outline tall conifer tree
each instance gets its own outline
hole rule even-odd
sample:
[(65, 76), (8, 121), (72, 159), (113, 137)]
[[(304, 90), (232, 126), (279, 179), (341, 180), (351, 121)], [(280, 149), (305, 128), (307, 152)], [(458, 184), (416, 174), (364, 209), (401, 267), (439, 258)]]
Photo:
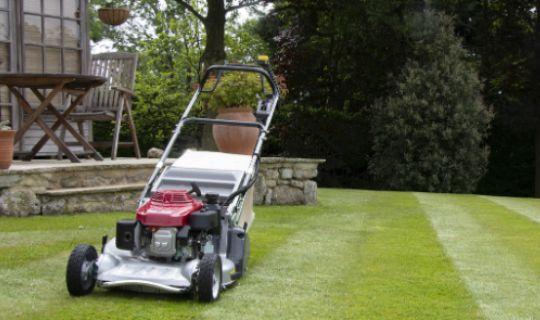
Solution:
[(374, 154), (370, 163), (370, 171), (375, 180), (383, 187), (399, 190), (412, 190), (438, 192), (472, 192), (485, 172), (489, 152), (484, 143), (492, 117), (491, 111), (484, 105), (481, 95), (481, 86), (475, 66), (467, 61), (468, 53), (462, 48), (460, 39), (454, 35), (453, 23), (448, 16), (428, 10), (410, 16), (411, 35), (415, 52), (405, 65), (402, 73), (397, 79), (395, 91), (388, 97), (374, 106), (371, 132), (374, 140), (373, 148)]

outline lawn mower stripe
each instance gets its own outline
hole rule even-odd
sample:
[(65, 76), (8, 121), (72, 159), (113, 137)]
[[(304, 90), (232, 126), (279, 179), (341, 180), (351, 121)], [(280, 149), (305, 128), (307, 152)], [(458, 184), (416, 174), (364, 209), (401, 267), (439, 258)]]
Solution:
[[(103, 235), (109, 233), (109, 228), (90, 228), (82, 230), (65, 230), (43, 231), (32, 231), (10, 232), (0, 232), (0, 249), (6, 247), (15, 247), (23, 245), (26, 246), (34, 246), (54, 243), (57, 242), (62, 242), (71, 239), (76, 240), (80, 239), (81, 234), (96, 234)], [(24, 243), (21, 243), (21, 239), (24, 239)]]
[[(232, 292), (224, 294), (220, 303), (211, 306), (203, 314), (203, 318), (220, 319), (262, 319), (334, 318), (344, 311), (329, 302), (327, 297), (332, 294), (332, 287), (337, 282), (343, 282), (341, 275), (347, 272), (354, 260), (350, 260), (350, 253), (357, 249), (360, 239), (364, 212), (349, 213), (335, 212), (331, 214), (317, 215), (304, 221), (302, 229), (291, 236), (286, 243), (278, 247), (266, 257), (264, 262), (251, 270), (249, 274)], [(321, 220), (329, 223), (321, 224)]]
[(497, 245), (508, 249), (515, 257), (519, 259), (520, 263), (540, 276), (540, 246), (532, 244), (540, 244), (540, 238), (539, 225), (527, 217), (483, 197), (469, 196), (454, 196), (459, 198), (460, 204), (467, 207), (468, 211), (477, 222), (482, 225), (486, 233), (490, 233), (497, 241)]
[(503, 197), (487, 196), (482, 196), (482, 197), (499, 205), (503, 206), (512, 211), (521, 215), (522, 215), (535, 222), (540, 223), (540, 201), (533, 199), (524, 199)]
[(491, 319), (531, 319), (540, 316), (540, 306), (537, 301), (540, 296), (539, 277), (535, 272), (523, 265), (510, 249), (499, 244), (499, 239), (474, 218), (474, 213), (469, 206), (462, 205), (460, 200), (467, 197), (456, 197), (452, 198), (446, 195), (415, 193), (438, 235), (439, 240), (442, 244), (460, 272), (470, 290), (476, 299), (486, 318)]
[(58, 296), (65, 296), (64, 281), (64, 277), (58, 276), (59, 270), (64, 271), (69, 250), (39, 260), (33, 261), (29, 264), (12, 269), (0, 268), (0, 288), (9, 288), (9, 290), (0, 290), (0, 310), (4, 311), (9, 310), (9, 315), (11, 319), (20, 318), (35, 318), (28, 314), (34, 314), (39, 315), (40, 311), (51, 307), (50, 301), (56, 300), (61, 301)]
[[(44, 244), (42, 245), (25, 245), (14, 247), (6, 247), (0, 248), (0, 257), (3, 257), (0, 261), (0, 269), (3, 268), (7, 269), (11, 268), (15, 269), (30, 263), (44, 259), (64, 251), (69, 251), (72, 247), (78, 243), (76, 240), (67, 239), (67, 240)], [(88, 240), (96, 240), (85, 237), (80, 239), (81, 242), (91, 242)]]
[[(471, 297), (462, 298), (468, 294), (453, 266), (442, 267), (446, 279), (433, 288), (425, 280), (421, 270), (411, 272), (406, 266), (414, 268), (418, 257), (417, 249), (422, 249), (425, 242), (415, 243), (419, 232), (424, 236), (424, 231), (408, 230), (399, 223), (412, 220), (411, 225), (416, 225), (419, 219), (426, 219), (413, 195), (407, 194), (355, 191), (349, 194), (346, 190), (339, 195), (351, 195), (346, 211), (334, 209), (340, 205), (335, 202), (338, 197), (322, 197), (323, 208), (328, 214), (308, 219), (302, 223), (302, 229), (291, 236), (286, 244), (280, 246), (270, 253), (261, 264), (251, 270), (248, 276), (232, 292), (226, 292), (219, 304), (213, 305), (200, 317), (206, 319), (296, 319), (300, 318), (327, 319), (356, 319), (360, 317), (382, 315), (421, 317), (428, 319), (442, 315), (450, 316), (457, 312), (463, 314), (475, 314), (476, 308)], [(441, 253), (432, 253), (431, 248), (422, 253), (444, 265), (446, 259), (428, 222), (426, 222), (426, 236)], [(395, 251), (381, 250), (383, 245), (400, 247), (403, 240), (412, 241), (416, 248), (404, 253), (399, 249)], [(406, 298), (423, 300), (404, 311), (401, 302)], [(364, 253), (367, 239), (372, 236), (371, 256)], [(391, 311), (379, 309), (384, 303), (395, 304)], [(426, 305), (437, 310), (420, 310)], [(382, 208), (390, 204), (391, 209), (380, 212)], [(392, 275), (381, 274), (391, 268)], [(425, 297), (432, 297), (428, 302), (423, 302)], [(403, 283), (398, 285), (390, 279)], [(395, 262), (390, 266), (386, 265), (390, 261)], [(366, 283), (366, 277), (372, 280)]]
[[(359, 256), (356, 263), (357, 267), (346, 277), (356, 298), (352, 300), (351, 313), (346, 315), (346, 319), (439, 319), (454, 318), (457, 313), (465, 319), (474, 319), (478, 314), (478, 308), (472, 296), (468, 291), (451, 261), (446, 255), (443, 248), (438, 241), (436, 234), (416, 199), (411, 193), (379, 192), (370, 194), (374, 202), (363, 207), (370, 212), (365, 226), (369, 229), (361, 246), (357, 249)], [(342, 303), (343, 298), (337, 300)]]

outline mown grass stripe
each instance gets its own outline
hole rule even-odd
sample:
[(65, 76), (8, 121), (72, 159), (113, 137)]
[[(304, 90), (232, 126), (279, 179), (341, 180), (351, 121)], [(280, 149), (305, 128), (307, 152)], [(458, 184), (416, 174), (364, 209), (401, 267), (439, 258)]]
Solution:
[(437, 236), (417, 200), (411, 193), (375, 192), (371, 196), (374, 201), (361, 207), (369, 213), (366, 223), (368, 231), (362, 245), (358, 250), (357, 267), (344, 277), (352, 290), (355, 306), (349, 310), (348, 318), (353, 319), (474, 319), (480, 317), (479, 309), (451, 261), (438, 241)]
[(461, 206), (466, 206), (472, 217), (484, 228), (485, 232), (491, 234), (496, 241), (497, 245), (507, 248), (520, 262), (525, 267), (535, 272), (537, 276), (540, 276), (540, 244), (540, 229), (538, 224), (527, 217), (483, 197), (467, 196), (455, 196), (458, 200)]
[(59, 288), (59, 284), (65, 279), (58, 277), (58, 270), (65, 271), (66, 253), (60, 253), (49, 257), (15, 269), (0, 269), (0, 310), (2, 310), (1, 318), (4, 316), (14, 319), (20, 317), (26, 314), (33, 313), (42, 309), (48, 308), (52, 296), (58, 296), (58, 291), (50, 289)]
[(342, 190), (338, 192), (324, 190), (321, 200), (327, 213), (317, 221), (311, 219), (303, 224), (310, 227), (295, 234), (287, 243), (276, 250), (257, 268), (250, 271), (250, 275), (233, 292), (225, 294), (223, 301), (204, 312), (201, 319), (362, 319), (387, 318), (441, 319), (459, 317), (474, 318), (477, 313), (477, 307), (438, 243), (435, 235), (414, 197), (408, 194)]
[(65, 241), (72, 238), (74, 240), (88, 237), (85, 235), (103, 235), (107, 234), (112, 235), (114, 234), (114, 228), (100, 227), (102, 228), (82, 228), (74, 230), (63, 230), (41, 231), (4, 232), (0, 232), (0, 249), (7, 247), (32, 246), (40, 246), (49, 244), (55, 242)]
[(468, 202), (464, 204), (464, 200), (468, 199), (472, 202), (479, 200), (476, 196), (456, 196), (446, 195), (417, 193), (415, 194), (431, 221), (440, 241), (455, 264), (473, 294), (486, 318), (491, 319), (532, 319), (540, 316), (540, 306), (537, 301), (540, 296), (539, 277), (534, 271), (526, 267), (507, 247), (500, 245), (500, 240), (473, 217), (475, 209), (467, 206)]
[(234, 290), (225, 294), (219, 304), (213, 305), (202, 314), (202, 319), (297, 319), (301, 318), (326, 319), (339, 317), (343, 313), (342, 306), (336, 305), (328, 298), (332, 293), (332, 285), (337, 281), (342, 287), (347, 285), (341, 276), (347, 272), (350, 266), (350, 257), (360, 240), (364, 214), (357, 212), (344, 212), (339, 209), (323, 206), (328, 211), (323, 214), (307, 218), (302, 223), (302, 229), (291, 236), (286, 243), (278, 247), (265, 259), (264, 263), (250, 270), (249, 276), (242, 280)]
[(524, 216), (535, 222), (540, 223), (540, 200), (536, 199), (511, 198), (507, 197), (483, 196), (483, 198), (496, 203)]
[(50, 216), (35, 216), (22, 218), (16, 217), (0, 217), (0, 233), (7, 232), (36, 231), (69, 230), (75, 230), (79, 228), (84, 228), (101, 227), (105, 225), (114, 227), (116, 221), (125, 218), (133, 218), (134, 214), (132, 213), (103, 213), (81, 214)]

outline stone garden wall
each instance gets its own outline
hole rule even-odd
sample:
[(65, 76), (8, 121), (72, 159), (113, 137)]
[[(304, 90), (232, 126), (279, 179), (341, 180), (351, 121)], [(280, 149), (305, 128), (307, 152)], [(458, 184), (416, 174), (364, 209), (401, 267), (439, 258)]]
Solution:
[(318, 175), (318, 165), (324, 162), (324, 160), (318, 159), (290, 158), (268, 157), (262, 159), (260, 166), (259, 175), (258, 179), (255, 185), (255, 191), (254, 200), (255, 204), (264, 204), (268, 205), (279, 204), (316, 204), (317, 200), (317, 184), (313, 179)]
[[(136, 202), (158, 159), (118, 159), (120, 160), (99, 162), (91, 161), (79, 164), (70, 164), (55, 162), (40, 164), (38, 160), (30, 163), (18, 163), (8, 170), (0, 170), (0, 215), (19, 216), (66, 214), (67, 213), (90, 212), (131, 211), (136, 208)], [(274, 205), (279, 204), (315, 204), (317, 200), (317, 183), (313, 180), (317, 175), (317, 166), (325, 160), (289, 158), (262, 158), (259, 177), (255, 186), (254, 200), (256, 204)]]

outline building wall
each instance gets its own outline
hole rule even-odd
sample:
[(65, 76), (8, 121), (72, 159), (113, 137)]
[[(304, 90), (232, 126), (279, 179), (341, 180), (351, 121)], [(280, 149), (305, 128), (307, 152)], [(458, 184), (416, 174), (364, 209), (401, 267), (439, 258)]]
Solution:
[[(86, 73), (89, 54), (88, 23), (87, 18), (87, 0), (0, 0), (0, 72), (51, 73), (73, 73), (77, 74)], [(19, 128), (26, 115), (16, 106), (16, 102), (8, 93), (7, 88), (3, 87), (0, 90), (0, 118), (4, 120), (10, 119), (14, 128)], [(30, 150), (37, 138), (43, 135), (42, 129), (34, 125), (27, 133), (16, 147), (16, 151), (25, 151)], [(56, 154), (57, 148), (50, 140), (43, 150), (41, 154)], [(39, 105), (39, 101), (29, 90), (23, 93), (33, 107)], [(67, 98), (59, 96), (53, 103), (57, 106), (63, 106)], [(53, 116), (49, 115), (46, 120), (52, 121)]]

